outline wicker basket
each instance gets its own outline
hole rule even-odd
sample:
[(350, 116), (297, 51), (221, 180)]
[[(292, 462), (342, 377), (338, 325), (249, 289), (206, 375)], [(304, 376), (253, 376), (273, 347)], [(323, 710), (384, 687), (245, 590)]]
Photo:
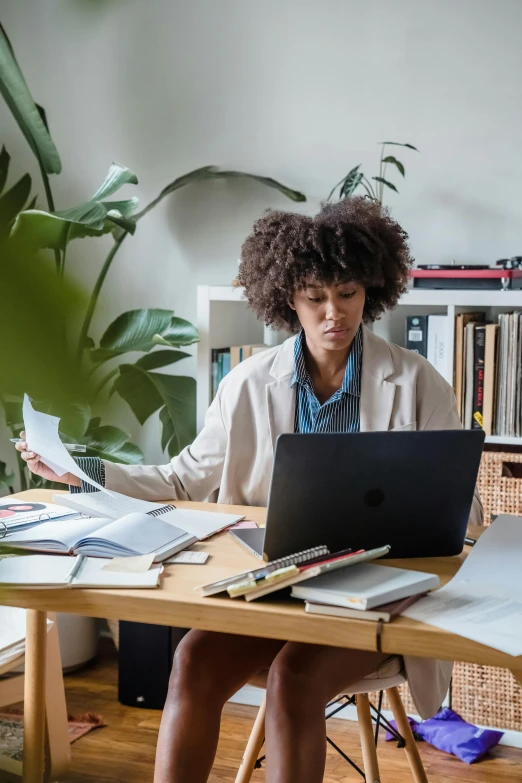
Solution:
[[(493, 727), (522, 731), (522, 692), (509, 670), (460, 662), (455, 664), (452, 685), (452, 708), (465, 719), (471, 722)], [(502, 452), (484, 452), (478, 478), (478, 486), (484, 509), (485, 524), (491, 524), (491, 514), (507, 513), (522, 516), (522, 478), (509, 477), (514, 471), (509, 469), (509, 464), (522, 465), (522, 454)], [(516, 473), (522, 476), (520, 469)]]

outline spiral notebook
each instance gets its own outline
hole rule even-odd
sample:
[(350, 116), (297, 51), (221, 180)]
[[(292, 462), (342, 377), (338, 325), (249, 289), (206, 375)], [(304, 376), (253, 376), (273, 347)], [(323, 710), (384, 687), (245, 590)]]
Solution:
[(330, 552), (327, 546), (318, 546), (270, 562), (265, 564), (260, 568), (252, 569), (239, 573), (225, 579), (195, 588), (200, 591), (203, 596), (211, 596), (226, 591), (229, 586), (236, 584), (241, 581), (252, 580), (261, 578), (273, 572), (293, 565), (297, 565), (327, 556)]

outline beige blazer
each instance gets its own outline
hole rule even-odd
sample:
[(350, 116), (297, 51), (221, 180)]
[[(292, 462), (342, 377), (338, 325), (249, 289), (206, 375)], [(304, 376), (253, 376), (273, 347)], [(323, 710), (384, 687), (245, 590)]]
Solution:
[[(294, 430), (295, 390), (289, 385), (294, 369), (294, 336), (279, 346), (256, 355), (242, 363), (228, 374), (221, 383), (217, 394), (207, 413), (204, 427), (193, 443), (167, 464), (160, 466), (125, 466), (105, 461), (106, 487), (132, 496), (151, 500), (164, 499), (213, 500), (221, 503), (266, 506), (272, 469), (274, 449), (278, 435)], [(361, 389), (360, 431), (461, 429), (453, 389), (423, 357), (385, 341), (363, 327), (363, 355)], [(422, 717), (431, 717), (440, 706), (449, 686), (453, 663), (406, 657), (405, 663), (412, 696)], [(470, 522), (482, 524), (482, 507), (477, 492), (473, 502)]]

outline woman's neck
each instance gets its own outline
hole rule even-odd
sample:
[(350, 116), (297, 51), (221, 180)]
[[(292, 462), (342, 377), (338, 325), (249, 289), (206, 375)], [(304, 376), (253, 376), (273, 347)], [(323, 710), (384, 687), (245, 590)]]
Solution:
[(309, 341), (305, 341), (304, 351), (306, 367), (310, 376), (317, 398), (321, 404), (327, 401), (342, 385), (352, 343), (347, 347), (337, 351), (325, 349)]

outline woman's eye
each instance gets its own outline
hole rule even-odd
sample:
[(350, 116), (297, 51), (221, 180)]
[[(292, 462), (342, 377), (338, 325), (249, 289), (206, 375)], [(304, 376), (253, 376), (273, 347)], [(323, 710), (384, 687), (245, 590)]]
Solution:
[(318, 303), (322, 301), (322, 297), (312, 298), (313, 297), (308, 297), (309, 301)]
[(355, 294), (357, 292), (353, 291), (355, 292), (351, 292), (343, 293), (341, 294), (342, 298), (348, 299), (352, 298)]

